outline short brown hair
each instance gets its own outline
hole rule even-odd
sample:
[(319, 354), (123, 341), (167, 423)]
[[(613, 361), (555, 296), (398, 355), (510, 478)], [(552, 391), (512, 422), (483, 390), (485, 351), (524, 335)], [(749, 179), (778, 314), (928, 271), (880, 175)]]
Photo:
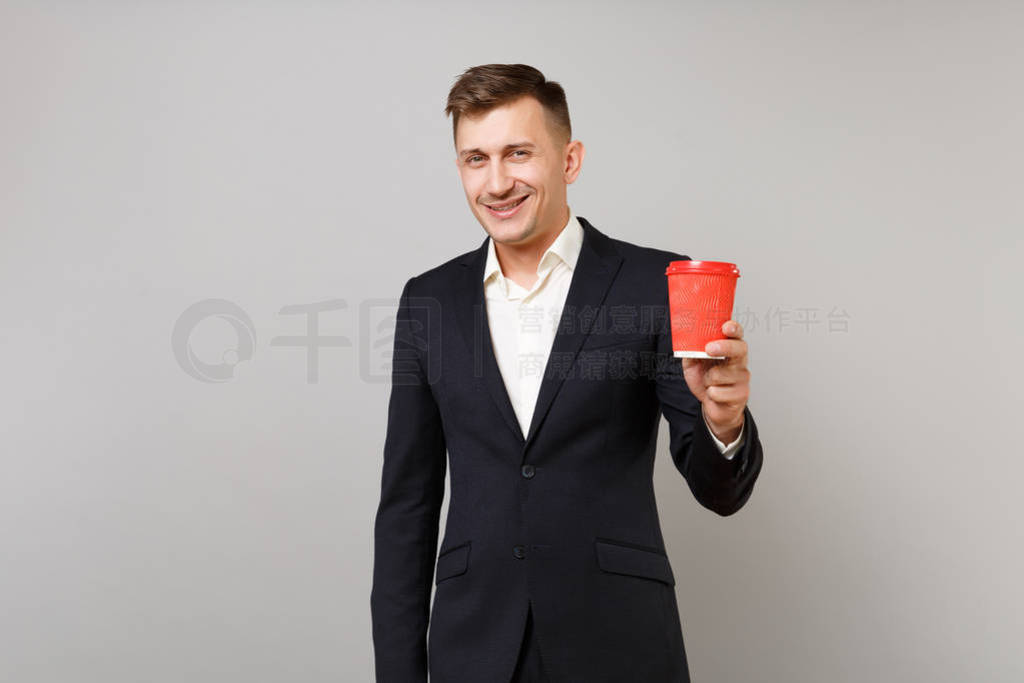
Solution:
[(465, 115), (475, 116), (525, 96), (530, 96), (539, 101), (548, 116), (548, 121), (566, 141), (571, 139), (571, 124), (564, 90), (558, 82), (546, 80), (542, 72), (533, 67), (523, 64), (488, 64), (469, 68), (461, 74), (449, 93), (444, 115), (452, 115), (453, 135), (454, 140), (460, 116)]

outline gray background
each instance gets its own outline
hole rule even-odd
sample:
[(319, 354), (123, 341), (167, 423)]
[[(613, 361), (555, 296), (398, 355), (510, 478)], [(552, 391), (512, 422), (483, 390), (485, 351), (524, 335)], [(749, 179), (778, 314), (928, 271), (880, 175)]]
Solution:
[[(465, 204), (443, 107), (452, 80), (467, 66), (490, 62), (529, 62), (566, 87), (574, 128), (588, 151), (569, 205), (611, 236), (741, 266), (735, 316), (746, 324), (752, 374), (750, 403), (765, 448), (765, 465), (751, 501), (735, 516), (723, 519), (698, 506), (667, 455), (667, 425), (662, 424), (656, 485), (694, 681), (1021, 681), (1022, 567), (1020, 409), (1020, 304), (1022, 118), (1021, 5), (990, 2), (416, 4), (56, 2), (0, 8), (0, 370), (0, 643), (0, 679), (20, 682), (372, 681), (369, 595), (394, 311), (404, 280), (480, 244), (485, 234)], [(224, 383), (200, 382), (177, 365), (171, 331), (188, 306), (212, 297), (231, 301), (252, 317), (256, 353)], [(322, 302), (335, 308), (320, 315), (320, 333), (338, 338), (310, 374), (305, 350), (271, 341), (305, 333), (305, 318), (281, 309)], [(214, 363), (236, 343), (232, 327), (215, 316), (197, 323), (189, 343), (197, 356)]]

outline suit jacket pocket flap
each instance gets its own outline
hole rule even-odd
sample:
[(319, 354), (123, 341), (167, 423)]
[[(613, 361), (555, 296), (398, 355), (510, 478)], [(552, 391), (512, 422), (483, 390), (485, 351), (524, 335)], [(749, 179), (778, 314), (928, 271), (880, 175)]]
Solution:
[(608, 572), (658, 580), (674, 587), (675, 583), (668, 556), (654, 550), (648, 550), (608, 541), (596, 540), (595, 545), (598, 563), (601, 569)]
[(447, 550), (440, 554), (437, 559), (435, 585), (445, 579), (450, 578), (465, 573), (468, 568), (469, 555), (471, 543), (467, 542), (455, 547)]

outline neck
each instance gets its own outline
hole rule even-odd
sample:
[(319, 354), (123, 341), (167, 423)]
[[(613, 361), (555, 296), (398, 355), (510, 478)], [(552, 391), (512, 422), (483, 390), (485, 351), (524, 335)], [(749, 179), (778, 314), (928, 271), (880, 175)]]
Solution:
[(533, 239), (524, 243), (508, 244), (494, 241), (495, 252), (500, 266), (505, 277), (528, 289), (536, 282), (538, 266), (545, 252), (557, 238), (562, 228), (567, 224), (569, 217), (569, 209), (566, 205), (561, 212), (561, 218), (551, 226), (543, 230)]

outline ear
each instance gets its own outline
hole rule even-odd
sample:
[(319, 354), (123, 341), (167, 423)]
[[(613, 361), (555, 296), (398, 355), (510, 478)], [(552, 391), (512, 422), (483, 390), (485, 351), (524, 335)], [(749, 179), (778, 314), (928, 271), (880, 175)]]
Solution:
[(579, 175), (585, 155), (585, 145), (579, 140), (575, 140), (567, 144), (565, 156), (565, 162), (564, 177), (566, 184), (572, 184)]

